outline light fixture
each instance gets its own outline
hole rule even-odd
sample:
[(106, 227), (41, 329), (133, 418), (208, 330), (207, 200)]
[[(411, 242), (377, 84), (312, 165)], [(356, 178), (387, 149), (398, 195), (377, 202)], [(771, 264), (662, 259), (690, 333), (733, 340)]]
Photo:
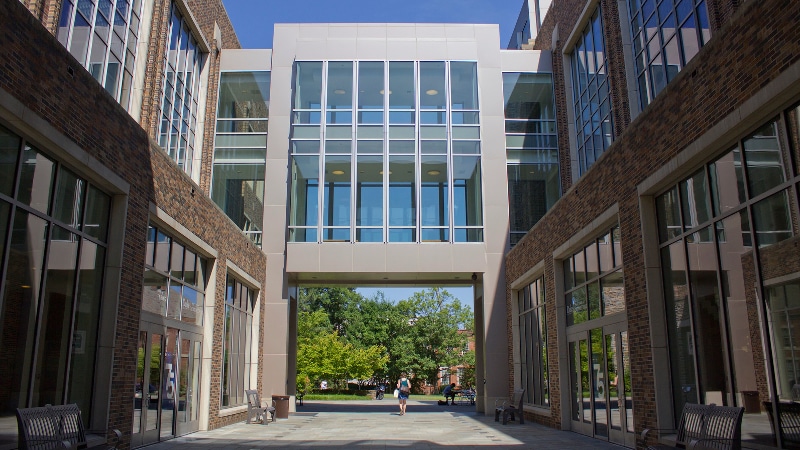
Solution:
[(29, 289), (32, 287), (29, 285), (21, 285), (20, 288), (25, 289)]
[(426, 173), (429, 175), (435, 176), (440, 174), (441, 172), (437, 170), (430, 170)]
[[(382, 95), (384, 95), (386, 90), (382, 89), (378, 92)], [(391, 96), (392, 92), (390, 89), (388, 92), (389, 96), (390, 94)]]
[(346, 91), (342, 89), (338, 89), (334, 90), (334, 92), (335, 94), (342, 95), (346, 93)]
[(334, 175), (344, 175), (345, 172), (341, 170), (333, 170), (332, 173)]
[[(378, 173), (381, 175), (385, 174), (384, 173), (384, 171), (382, 170)], [(392, 173), (392, 171), (389, 171), (388, 174), (391, 175)]]
[(439, 92), (435, 89), (430, 89), (426, 91), (426, 93), (427, 95), (432, 96), (437, 95)]

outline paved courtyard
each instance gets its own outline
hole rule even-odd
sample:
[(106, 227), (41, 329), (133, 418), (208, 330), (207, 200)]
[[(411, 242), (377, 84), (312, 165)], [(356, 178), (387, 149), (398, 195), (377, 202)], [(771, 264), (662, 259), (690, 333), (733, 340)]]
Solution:
[(199, 449), (204, 450), (217, 449), (308, 448), (351, 448), (378, 449), (399, 447), (429, 449), (448, 447), (463, 449), (474, 449), (490, 447), (530, 449), (606, 449), (621, 450), (622, 448), (574, 433), (556, 430), (529, 422), (522, 425), (514, 422), (504, 425), (476, 412), (472, 406), (438, 406), (435, 401), (409, 401), (406, 415), (400, 417), (396, 399), (388, 398), (381, 401), (350, 401), (328, 402), (308, 401), (287, 419), (280, 419), (268, 425), (238, 423), (212, 431), (196, 433), (148, 447), (148, 450)]

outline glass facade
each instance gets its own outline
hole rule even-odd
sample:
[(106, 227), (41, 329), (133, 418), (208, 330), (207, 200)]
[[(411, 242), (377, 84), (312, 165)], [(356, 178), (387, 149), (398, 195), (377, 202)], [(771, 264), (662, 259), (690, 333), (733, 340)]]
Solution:
[[(792, 351), (797, 321), (795, 310), (798, 272), (789, 262), (795, 257), (792, 243), (797, 232), (796, 211), (797, 180), (792, 178), (790, 162), (792, 153), (782, 142), (799, 142), (798, 109), (794, 108), (751, 132), (730, 149), (657, 197), (656, 203), (669, 344), (674, 407), (677, 415), (685, 402), (743, 406), (747, 396), (761, 394), (761, 400), (792, 401), (799, 397), (796, 359)], [(763, 346), (773, 363), (774, 373), (768, 374), (753, 350)], [(755, 339), (754, 330), (761, 330), (760, 317), (766, 317), (770, 335)], [(787, 128), (790, 139), (779, 137)], [(767, 384), (776, 397), (763, 390)]]
[(552, 75), (537, 73), (503, 73), (506, 146), (509, 196), (510, 232), (510, 243), (513, 247), (552, 206), (560, 196), (560, 179)]
[(198, 100), (203, 88), (200, 77), (205, 64), (205, 54), (201, 52), (187, 22), (182, 16), (177, 6), (172, 4), (167, 45), (165, 55), (159, 133), (159, 145), (167, 151), (170, 156), (189, 176), (193, 176), (194, 161), (200, 156), (195, 154), (195, 135), (197, 126)]
[(257, 298), (257, 292), (244, 285), (233, 276), (228, 273), (226, 291), (223, 340), (223, 360), (221, 394), (221, 407), (225, 408), (247, 404), (245, 392), (250, 386), (250, 378), (251, 370), (258, 361), (252, 361), (251, 356), (253, 341), (258, 338), (253, 335), (253, 312), (256, 306)]
[(630, 16), (634, 58), (641, 105), (643, 110), (710, 39), (710, 29), (706, 1), (699, 0), (628, 0)]
[(13, 418), (16, 409), (51, 404), (77, 403), (87, 424), (92, 414), (93, 381), (106, 259), (111, 197), (17, 135), (0, 126), (0, 266), (0, 374), (4, 387), (0, 392), (0, 419)]
[(477, 66), (475, 62), (445, 61), (416, 62), (410, 61), (344, 61), (316, 62), (296, 62), (294, 79), (291, 142), (290, 242), (483, 242), (483, 215), (479, 107), (478, 103)]
[(625, 292), (623, 282), (622, 259), (619, 227), (615, 226), (571, 257), (563, 261), (566, 301), (567, 327), (609, 315), (625, 311)]
[(150, 225), (148, 232), (142, 304), (142, 310), (168, 318), (199, 326), (203, 325), (203, 312), (205, 289), (207, 278), (207, 260), (188, 247), (159, 228)]
[(611, 144), (614, 138), (612, 114), (609, 93), (609, 82), (607, 74), (607, 62), (603, 32), (603, 26), (600, 7), (598, 7), (585, 28), (571, 55), (573, 110), (575, 118), (575, 128), (577, 135), (577, 157), (579, 174), (583, 174)]
[(261, 246), (263, 225), (266, 152), (269, 108), (270, 72), (225, 72), (221, 73), (217, 115), (211, 196), (214, 201), (251, 239), (257, 246)]
[(548, 373), (547, 342), (548, 338), (545, 303), (546, 302), (544, 276), (537, 279), (517, 292), (517, 306), (520, 342), (518, 347), (521, 366), (521, 385), (525, 390), (525, 403), (548, 407), (550, 403)]
[(142, 3), (141, 0), (63, 0), (57, 35), (58, 39), (70, 52), (115, 99), (126, 109), (128, 109), (134, 72)]

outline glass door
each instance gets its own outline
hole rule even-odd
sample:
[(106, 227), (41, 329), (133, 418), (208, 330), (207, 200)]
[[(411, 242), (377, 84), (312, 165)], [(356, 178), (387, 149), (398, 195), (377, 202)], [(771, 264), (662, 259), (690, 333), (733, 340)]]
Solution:
[(186, 331), (181, 331), (178, 358), (178, 377), (176, 415), (177, 413), (176, 430), (177, 435), (182, 435), (194, 432), (199, 429), (199, 407), (198, 402), (199, 398), (201, 351), (202, 344), (200, 335)]
[(599, 439), (631, 447), (635, 445), (629, 365), (627, 332), (623, 323), (605, 326), (571, 333), (568, 338), (570, 378), (570, 410), (572, 430)]
[(137, 367), (134, 398), (133, 424), (131, 446), (138, 447), (159, 441), (160, 427), (161, 402), (162, 366), (164, 342), (164, 327), (152, 324), (142, 324), (137, 349)]

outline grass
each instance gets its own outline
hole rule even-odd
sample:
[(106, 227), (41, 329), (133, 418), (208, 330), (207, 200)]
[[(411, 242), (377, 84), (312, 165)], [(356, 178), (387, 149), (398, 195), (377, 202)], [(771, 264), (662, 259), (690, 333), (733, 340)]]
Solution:
[[(305, 400), (337, 401), (356, 400), (369, 400), (371, 397), (367, 395), (339, 394), (307, 394), (302, 398)], [(423, 400), (434, 396), (428, 396), (421, 394), (411, 394), (412, 398), (417, 398), (424, 397)], [(385, 399), (393, 399), (392, 392), (387, 392), (385, 395)]]

